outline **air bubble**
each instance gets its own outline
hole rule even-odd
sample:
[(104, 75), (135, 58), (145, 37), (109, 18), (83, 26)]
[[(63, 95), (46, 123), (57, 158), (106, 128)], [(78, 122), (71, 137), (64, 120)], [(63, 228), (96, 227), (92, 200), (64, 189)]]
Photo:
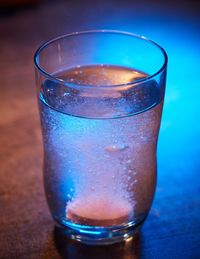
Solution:
[(71, 94), (68, 92), (66, 92), (62, 95), (65, 96), (69, 96)]
[(128, 148), (128, 145), (124, 144), (115, 144), (111, 145), (105, 148), (106, 151), (112, 153), (116, 152), (123, 151)]

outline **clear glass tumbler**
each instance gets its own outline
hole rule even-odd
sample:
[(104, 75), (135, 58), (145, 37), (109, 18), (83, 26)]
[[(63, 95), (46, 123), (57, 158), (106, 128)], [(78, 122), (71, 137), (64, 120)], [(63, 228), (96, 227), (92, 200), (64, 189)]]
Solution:
[(121, 241), (133, 236), (135, 232), (143, 223), (150, 209), (154, 195), (156, 183), (156, 149), (162, 111), (165, 88), (167, 61), (167, 54), (159, 45), (145, 37), (123, 32), (106, 30), (73, 33), (56, 38), (42, 45), (37, 51), (34, 58), (36, 73), (37, 90), (44, 146), (44, 186), (49, 207), (55, 221), (65, 232), (69, 237), (88, 244), (107, 244)]

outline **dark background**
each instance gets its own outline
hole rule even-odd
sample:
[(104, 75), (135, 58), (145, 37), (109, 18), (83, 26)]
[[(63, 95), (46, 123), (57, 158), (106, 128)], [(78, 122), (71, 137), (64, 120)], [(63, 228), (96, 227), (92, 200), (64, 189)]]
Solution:
[[(133, 1), (122, 0), (104, 1), (74, 1), (70, 0), (44, 1), (24, 1), (20, 6), (20, 0), (13, 5), (14, 0), (0, 1), (0, 106), (0, 258), (90, 258), (163, 258), (200, 258), (200, 182), (199, 178), (200, 168), (200, 118), (199, 114), (200, 94), (199, 76), (200, 72), (200, 1)], [(158, 147), (158, 180), (156, 196), (149, 216), (142, 229), (141, 234), (136, 236), (133, 242), (114, 245), (107, 247), (89, 247), (67, 240), (56, 230), (47, 207), (43, 191), (42, 180), (42, 146), (34, 80), (33, 57), (34, 52), (39, 45), (50, 38), (66, 33), (90, 29), (113, 29), (129, 31), (146, 36), (158, 42), (167, 51), (169, 58), (166, 96)]]

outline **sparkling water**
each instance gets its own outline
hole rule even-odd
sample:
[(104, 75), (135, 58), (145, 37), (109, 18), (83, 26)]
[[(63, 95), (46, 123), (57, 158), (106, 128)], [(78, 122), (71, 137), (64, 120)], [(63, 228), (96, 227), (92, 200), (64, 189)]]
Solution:
[(44, 177), (45, 189), (49, 206), (56, 221), (66, 226), (108, 227), (136, 224), (144, 220), (150, 208), (154, 194), (156, 179), (156, 146), (162, 108), (162, 96), (156, 82), (150, 79), (141, 84), (132, 86), (132, 82), (141, 82), (148, 75), (136, 70), (114, 66), (101, 65), (77, 67), (55, 75), (64, 81), (62, 85), (47, 79), (41, 88), (39, 104), (41, 112), (41, 118), (44, 140)]

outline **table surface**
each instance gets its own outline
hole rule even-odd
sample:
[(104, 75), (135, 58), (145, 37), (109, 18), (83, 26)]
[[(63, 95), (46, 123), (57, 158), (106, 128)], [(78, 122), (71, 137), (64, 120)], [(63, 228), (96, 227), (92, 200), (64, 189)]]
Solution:
[[(0, 12), (0, 69), (1, 73), (0, 96), (0, 163), (1, 167), (0, 174), (0, 258), (128, 258), (200, 258), (200, 188), (199, 173), (200, 169), (199, 154), (200, 149), (199, 138), (200, 134), (199, 103), (200, 89), (195, 76), (199, 76), (200, 43), (199, 20), (199, 3), (194, 1), (168, 1), (162, 4), (158, 1), (152, 1), (151, 5), (142, 1), (87, 1), (58, 1), (44, 1), (37, 6), (10, 11), (5, 9)], [(35, 50), (42, 42), (60, 34), (95, 28), (104, 28), (125, 30), (145, 35), (157, 41), (167, 50), (169, 57), (169, 64), (166, 97), (158, 148), (158, 177), (157, 190), (151, 211), (140, 233), (134, 238), (132, 242), (102, 247), (88, 247), (66, 239), (54, 228), (54, 224), (47, 207), (43, 190), (42, 175), (42, 145), (34, 81), (33, 56)]]

